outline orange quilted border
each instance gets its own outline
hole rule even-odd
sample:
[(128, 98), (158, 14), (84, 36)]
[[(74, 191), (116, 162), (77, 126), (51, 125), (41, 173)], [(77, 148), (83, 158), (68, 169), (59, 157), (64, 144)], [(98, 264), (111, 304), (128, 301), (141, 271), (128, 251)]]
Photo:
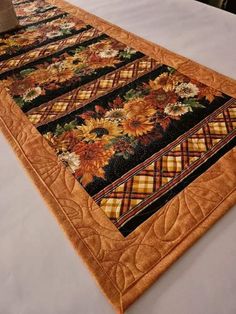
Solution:
[[(0, 86), (0, 127), (12, 146), (57, 219), (77, 251), (82, 257), (104, 292), (115, 308), (121, 312), (129, 306), (138, 297), (190, 246), (217, 220), (236, 202), (236, 169), (231, 167), (236, 161), (236, 149), (231, 150), (207, 171), (188, 186), (133, 232), (125, 239), (118, 230), (75, 179), (58, 160), (54, 151), (18, 107), (4, 89)], [(152, 57), (176, 68), (181, 72), (196, 79), (229, 95), (236, 97), (236, 85), (235, 81), (217, 73), (125, 31), (81, 9), (60, 0), (48, 0), (48, 2), (55, 4), (65, 10), (113, 37), (138, 49)]]

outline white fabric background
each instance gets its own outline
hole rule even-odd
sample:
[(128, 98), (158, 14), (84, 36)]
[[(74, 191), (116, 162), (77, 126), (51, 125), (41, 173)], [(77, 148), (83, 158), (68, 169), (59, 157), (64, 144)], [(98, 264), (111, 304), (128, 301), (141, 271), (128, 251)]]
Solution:
[[(0, 314), (110, 314), (114, 311), (75, 252), (24, 171), (4, 138), (0, 134)], [(227, 75), (236, 78), (235, 30), (236, 26), (236, 16), (191, 0), (138, 0), (134, 1), (110, 0), (72, 0), (78, 5), (122, 27)], [(139, 314), (147, 312), (151, 314), (236, 314), (236, 273), (235, 269), (236, 259), (236, 212), (235, 207), (179, 260), (126, 312), (130, 314)]]

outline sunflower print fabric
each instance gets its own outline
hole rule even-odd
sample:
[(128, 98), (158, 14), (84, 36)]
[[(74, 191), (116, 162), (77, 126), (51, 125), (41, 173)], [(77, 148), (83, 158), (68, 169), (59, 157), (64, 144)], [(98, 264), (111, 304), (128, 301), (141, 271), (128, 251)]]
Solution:
[[(114, 68), (137, 53), (133, 50), (127, 50), (124, 45), (110, 38), (106, 38), (98, 41), (87, 46), (79, 46), (68, 50), (56, 56), (47, 59), (31, 67), (27, 67), (15, 74), (8, 76), (2, 82), (6, 88), (11, 94), (19, 106), (23, 109), (33, 107), (35, 102), (40, 103), (44, 101), (44, 99), (54, 95), (55, 91), (59, 91), (67, 87), (70, 89), (72, 84), (76, 86), (91, 76), (96, 76), (99, 70), (105, 69)], [(71, 22), (70, 27), (75, 26)]]
[(54, 132), (49, 132), (44, 135), (57, 150), (58, 156), (69, 167), (76, 177), (84, 187), (93, 182), (96, 178), (100, 178), (105, 181), (109, 178), (109, 172), (106, 174), (106, 168), (113, 159), (122, 157), (126, 161), (136, 153), (136, 148), (142, 146), (149, 146), (154, 142), (160, 140), (171, 125), (172, 121), (176, 120), (181, 121), (182, 117), (190, 113), (193, 115), (196, 114), (198, 109), (204, 110), (206, 106), (201, 103), (201, 100), (207, 100), (207, 105), (209, 105), (216, 95), (221, 97), (221, 93), (207, 88), (196, 82), (191, 82), (188, 78), (169, 68), (169, 72), (165, 72), (161, 74), (154, 79), (140, 85), (135, 89), (131, 89), (121, 96), (119, 95), (104, 108), (101, 103), (97, 105), (91, 110), (85, 111), (77, 117), (83, 122), (79, 125), (76, 119), (64, 125), (58, 124)]
[(43, 44), (46, 44), (51, 41), (56, 40), (60, 38), (64, 38), (67, 36), (75, 34), (87, 27), (83, 22), (76, 19), (72, 19), (67, 16), (52, 21), (37, 25), (28, 26), (12, 33), (3, 35), (0, 40), (0, 60), (4, 60), (4, 56), (13, 56), (26, 51)]
[(55, 8), (55, 6), (48, 4), (45, 3), (45, 1), (26, 1), (22, 3), (19, 2), (18, 4), (16, 1), (16, 9), (17, 17), (19, 18), (23, 18), (26, 16), (40, 14), (46, 12)]

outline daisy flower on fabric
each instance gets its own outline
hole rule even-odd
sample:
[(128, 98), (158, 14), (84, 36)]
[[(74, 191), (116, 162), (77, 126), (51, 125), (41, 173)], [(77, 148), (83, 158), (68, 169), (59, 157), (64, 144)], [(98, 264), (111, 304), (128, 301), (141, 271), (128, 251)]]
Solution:
[(23, 96), (23, 100), (26, 102), (30, 102), (36, 98), (41, 95), (42, 89), (39, 87), (34, 87), (36, 88), (31, 88), (26, 91)]
[(130, 47), (128, 47), (124, 49), (125, 52), (129, 54), (135, 54), (137, 51), (134, 49)]
[(125, 120), (126, 114), (125, 110), (121, 108), (116, 108), (118, 109), (112, 109), (106, 112), (105, 117), (105, 119), (107, 119), (111, 121), (114, 121), (121, 122), (124, 118)]
[(48, 38), (52, 38), (62, 36), (62, 33), (59, 31), (50, 31), (52, 32), (48, 32), (47, 35)]
[(58, 157), (65, 165), (69, 167), (73, 174), (77, 169), (78, 169), (80, 165), (80, 161), (79, 157), (76, 153), (72, 152), (73, 153), (68, 152), (64, 152), (60, 154), (59, 153)]
[(65, 22), (59, 26), (63, 29), (70, 29), (74, 27), (75, 25), (75, 23), (71, 22)]
[(107, 49), (102, 51), (99, 53), (99, 56), (102, 58), (112, 58), (118, 55), (119, 51), (117, 50), (111, 49)]
[(171, 103), (166, 106), (164, 110), (164, 113), (170, 116), (177, 117), (177, 116), (181, 116), (192, 110), (190, 106), (180, 103), (182, 102), (177, 102), (175, 103)]
[(184, 98), (188, 98), (193, 97), (199, 94), (199, 89), (195, 84), (191, 83), (181, 83), (175, 88), (175, 92), (180, 96), (178, 97)]

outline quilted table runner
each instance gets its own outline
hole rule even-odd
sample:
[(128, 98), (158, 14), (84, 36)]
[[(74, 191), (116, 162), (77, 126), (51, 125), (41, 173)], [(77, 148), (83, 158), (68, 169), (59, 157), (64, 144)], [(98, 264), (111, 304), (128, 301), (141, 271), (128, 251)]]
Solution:
[(236, 202), (236, 156), (235, 152), (236, 118), (236, 85), (235, 81), (130, 33), (62, 0), (14, 0), (14, 5), (20, 24), (19, 28), (0, 34), (0, 127), (77, 251), (84, 260), (102, 289), (117, 311), (122, 312), (138, 297), (197, 239)]

